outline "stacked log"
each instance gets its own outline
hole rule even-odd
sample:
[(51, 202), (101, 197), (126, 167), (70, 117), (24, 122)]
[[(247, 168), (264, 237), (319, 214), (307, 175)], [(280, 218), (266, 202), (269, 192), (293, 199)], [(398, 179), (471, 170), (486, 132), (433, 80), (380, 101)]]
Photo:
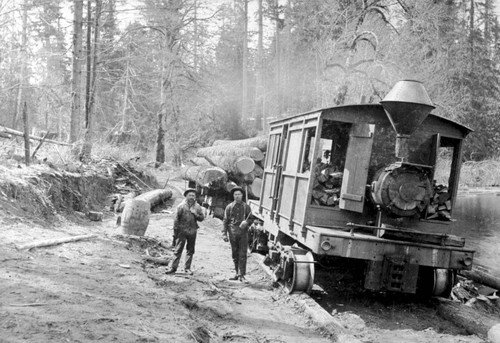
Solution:
[(262, 179), (260, 178), (255, 178), (253, 182), (249, 185), (248, 184), (247, 188), (249, 195), (253, 197), (254, 198), (260, 198), (262, 186)]
[(431, 202), (427, 208), (427, 219), (430, 219), (447, 221), (451, 220), (451, 214), (450, 216), (451, 206), (451, 197), (447, 187), (442, 185), (436, 185), (434, 188), (434, 195)]
[[(213, 184), (203, 184), (203, 182), (196, 182), (197, 186), (202, 188), (201, 192), (205, 197), (205, 201), (209, 206), (212, 215), (222, 218), (225, 206), (233, 200), (229, 192), (234, 188), (238, 186), (244, 189), (244, 191), (249, 199), (258, 199), (261, 193), (263, 170), (263, 164), (267, 142), (267, 137), (262, 136), (247, 139), (230, 141), (228, 140), (214, 142), (213, 146), (199, 149), (194, 157), (189, 162), (200, 168), (210, 166), (221, 169), (226, 173), (227, 177), (224, 181)], [(200, 177), (183, 172), (183, 178), (189, 181)], [(198, 173), (196, 171), (190, 170), (192, 174)]]
[(219, 189), (226, 186), (227, 178), (227, 173), (222, 169), (217, 167), (211, 166), (191, 166), (184, 168), (181, 172), (182, 178), (189, 181), (194, 182), (197, 186), (201, 187)]
[(231, 156), (245, 156), (249, 157), (253, 160), (258, 162), (264, 160), (264, 153), (259, 149), (255, 147), (236, 147), (229, 145), (221, 145), (215, 146), (202, 148), (197, 151), (197, 157), (203, 157), (207, 159), (211, 159), (216, 156), (222, 156), (226, 157)]
[(241, 174), (244, 175), (252, 172), (255, 167), (255, 161), (249, 157), (245, 156), (214, 156), (209, 158), (205, 157), (208, 160), (214, 165), (222, 169), (228, 173), (228, 174), (235, 175)]
[(213, 146), (227, 145), (231, 145), (234, 147), (255, 147), (264, 152), (267, 150), (267, 143), (268, 137), (264, 135), (265, 136), (259, 136), (251, 138), (239, 140), (218, 140), (214, 141)]
[(319, 205), (333, 207), (337, 206), (339, 202), (340, 197), (340, 193), (342, 182), (343, 172), (338, 172), (328, 166), (324, 166), (324, 168), (319, 167), (315, 174), (315, 182), (312, 194), (314, 204)]

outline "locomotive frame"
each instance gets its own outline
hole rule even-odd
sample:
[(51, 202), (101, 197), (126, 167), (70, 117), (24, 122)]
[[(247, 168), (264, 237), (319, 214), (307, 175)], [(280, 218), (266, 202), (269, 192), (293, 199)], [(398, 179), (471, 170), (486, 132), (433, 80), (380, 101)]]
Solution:
[[(449, 295), (458, 269), (471, 269), (474, 251), (466, 248), (463, 238), (452, 235), (453, 229), (452, 209), (457, 195), (462, 155), (463, 140), (472, 130), (454, 121), (432, 114), (427, 115), (401, 143), (395, 136), (393, 120), (381, 104), (357, 104), (320, 109), (273, 121), (270, 127), (260, 200), (249, 201), (254, 215), (262, 220), (272, 242), (270, 255), (278, 256), (279, 266), (275, 271), (275, 280), (282, 279), (290, 292), (309, 292), (313, 286), (315, 258), (324, 255), (366, 261), (364, 287), (371, 290), (413, 293), (420, 291), (433, 295)], [(443, 187), (434, 183), (439, 168), (438, 161), (444, 153), (451, 159), (448, 174), (448, 184)], [(438, 216), (432, 212), (428, 202), (445, 188), (446, 203), (445, 216)], [(318, 192), (318, 177), (332, 179), (324, 193)], [(390, 173), (396, 169), (394, 178), (383, 183), (376, 181), (381, 172)], [(408, 151), (403, 158), (394, 156), (392, 148), (402, 144)], [(377, 188), (383, 187), (389, 199), (381, 200)], [(321, 171), (337, 164), (330, 175)], [(431, 185), (422, 182), (423, 177), (431, 181)], [(326, 201), (318, 202), (318, 197), (325, 197)]]

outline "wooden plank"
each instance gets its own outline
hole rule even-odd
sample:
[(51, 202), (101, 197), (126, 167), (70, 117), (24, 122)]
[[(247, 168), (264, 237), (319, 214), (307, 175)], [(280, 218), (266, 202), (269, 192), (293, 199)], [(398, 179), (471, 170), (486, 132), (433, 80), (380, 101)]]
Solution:
[[(370, 124), (354, 124), (351, 130), (350, 140), (346, 155), (346, 159), (340, 198), (339, 207), (346, 210), (361, 213), (363, 212), (364, 198), (366, 187), (367, 178), (373, 142), (373, 136), (370, 131)], [(357, 198), (361, 196), (361, 201)]]

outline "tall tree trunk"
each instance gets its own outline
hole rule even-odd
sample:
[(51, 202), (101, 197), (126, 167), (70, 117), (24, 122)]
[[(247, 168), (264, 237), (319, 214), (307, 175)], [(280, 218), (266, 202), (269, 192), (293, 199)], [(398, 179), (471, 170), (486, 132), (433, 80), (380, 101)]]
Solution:
[(260, 131), (265, 126), (264, 109), (264, 98), (263, 75), (263, 8), (262, 4), (263, 0), (258, 0), (258, 36), (257, 57), (256, 76), (255, 107), (255, 126), (256, 130)]
[(129, 92), (128, 88), (129, 80), (129, 76), (130, 60), (131, 59), (127, 58), (127, 62), (125, 70), (124, 80), (124, 84), (123, 103), (121, 117), (121, 125), (120, 132), (125, 132), (126, 126), (126, 122), (128, 106), (128, 100)]
[(470, 60), (471, 66), (470, 71), (473, 72), (474, 64), (474, 35), (475, 37), (474, 30), (474, 26), (475, 18), (474, 20), (475, 12), (475, 5), (474, 0), (470, 0), (470, 25), (469, 29), (470, 49)]
[(82, 49), (82, 40), (83, 34), (82, 30), (83, 24), (83, 0), (74, 0), (73, 45), (72, 77), (71, 88), (72, 86), (71, 95), (72, 102), (71, 111), (70, 134), (70, 142), (74, 142), (78, 139), (80, 127), (81, 91), (81, 71)]
[(92, 11), (91, 7), (92, 3), (92, 0), (87, 0), (87, 16), (86, 20), (87, 24), (86, 47), (86, 78), (85, 101), (85, 129), (87, 130), (89, 126), (90, 116), (90, 96), (92, 64), (92, 50), (91, 46), (92, 36), (92, 23), (91, 25), (92, 17)]
[(279, 1), (275, 0), (274, 4), (275, 18), (275, 71), (276, 75), (275, 76), (276, 90), (277, 110), (279, 115), (281, 115), (283, 111), (282, 102), (282, 90), (281, 83), (282, 75), (281, 77), (282, 71), (281, 48), (281, 39), (280, 35), (281, 31), (279, 15)]
[(194, 23), (194, 35), (193, 62), (193, 66), (195, 73), (198, 69), (198, 63), (199, 65), (198, 58), (198, 45), (200, 41), (199, 37), (198, 20), (197, 16), (198, 10), (198, 5), (197, 0), (194, 0), (194, 5), (193, 3), (194, 11), (193, 17)]
[(484, 37), (486, 44), (489, 44), (490, 40), (490, 11), (492, 4), (491, 5), (491, 0), (485, 0), (485, 18), (484, 33)]
[[(87, 60), (86, 105), (85, 111), (86, 109), (85, 131), (84, 142), (80, 156), (80, 160), (87, 161), (90, 159), (92, 150), (93, 122), (93, 111), (95, 95), (97, 72), (96, 71), (99, 53), (99, 30), (100, 32), (99, 22), (101, 11), (101, 0), (96, 0), (94, 24), (91, 24), (91, 0), (88, 0), (88, 6), (87, 19), (88, 23), (87, 36)], [(92, 45), (92, 26), (94, 31), (94, 40)]]
[(26, 102), (24, 102), (23, 115), (24, 138), (25, 158), (25, 164), (28, 166), (30, 163), (30, 143), (29, 136), (30, 130), (29, 119)]
[(248, 0), (243, 0), (243, 43), (242, 50), (243, 48), (242, 59), (242, 102), (241, 100), (242, 109), (241, 107), (242, 122), (246, 122), (248, 119)]
[(155, 159), (157, 163), (165, 163), (165, 146), (164, 137), (165, 135), (164, 122), (166, 115), (166, 89), (165, 91), (166, 83), (165, 53), (162, 51), (161, 71), (160, 82), (159, 81), (160, 89), (160, 107), (158, 111), (157, 118), (157, 126), (156, 149), (156, 157)]
[(16, 130), (19, 122), (19, 118), (22, 108), (21, 110), (22, 105), (24, 89), (27, 82), (26, 73), (27, 55), (26, 51), (27, 39), (27, 27), (28, 5), (28, 0), (24, 0), (22, 7), (23, 8), (22, 17), (22, 31), (21, 35), (20, 58), (21, 67), (20, 69), (19, 82), (16, 103), (16, 110), (14, 115), (12, 127)]
[(102, 4), (102, 0), (96, 0), (96, 4), (94, 24), (94, 40), (93, 45), (92, 68), (92, 72), (91, 85), (89, 97), (89, 112), (87, 124), (88, 127), (92, 132), (94, 128), (93, 121), (94, 123), (94, 112), (95, 96), (97, 84), (97, 67), (100, 49), (99, 50), (100, 42), (100, 20)]

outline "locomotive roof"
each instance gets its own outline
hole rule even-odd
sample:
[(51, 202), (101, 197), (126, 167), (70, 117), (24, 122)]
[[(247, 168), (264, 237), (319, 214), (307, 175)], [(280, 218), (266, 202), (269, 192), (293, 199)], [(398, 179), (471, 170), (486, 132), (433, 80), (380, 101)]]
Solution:
[[(298, 118), (305, 116), (316, 114), (320, 116), (326, 113), (335, 112), (344, 109), (349, 109), (351, 110), (356, 109), (362, 111), (370, 112), (379, 111), (383, 111), (383, 108), (381, 104), (352, 104), (348, 105), (344, 105), (325, 108), (321, 108), (278, 119), (271, 122), (270, 123), (271, 126), (293, 120), (293, 119)], [(451, 126), (463, 132), (464, 137), (474, 130), (470, 128), (453, 120), (431, 113), (428, 116), (442, 122), (447, 125)]]

